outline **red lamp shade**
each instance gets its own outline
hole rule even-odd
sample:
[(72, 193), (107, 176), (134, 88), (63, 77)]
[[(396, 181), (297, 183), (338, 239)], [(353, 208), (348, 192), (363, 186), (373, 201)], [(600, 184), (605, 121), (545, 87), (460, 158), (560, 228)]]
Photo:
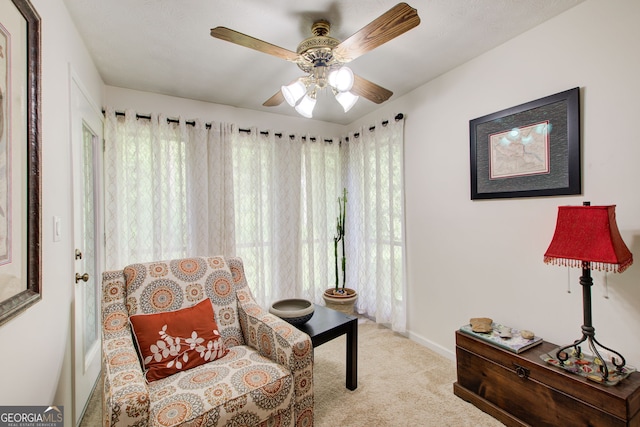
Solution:
[(575, 267), (581, 267), (583, 262), (591, 263), (588, 268), (593, 269), (617, 272), (622, 272), (633, 263), (633, 256), (622, 239), (615, 220), (615, 205), (609, 206), (559, 206), (558, 211), (557, 223), (553, 238), (544, 256), (544, 262), (559, 265)]

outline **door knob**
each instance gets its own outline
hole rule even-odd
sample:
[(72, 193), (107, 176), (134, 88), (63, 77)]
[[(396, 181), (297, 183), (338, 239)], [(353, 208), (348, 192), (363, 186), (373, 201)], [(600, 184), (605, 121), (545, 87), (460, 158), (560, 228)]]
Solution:
[(76, 273), (75, 278), (75, 282), (77, 283), (81, 280), (85, 282), (87, 282), (89, 279), (89, 274), (87, 273), (83, 273), (85, 274), (81, 275), (78, 273)]

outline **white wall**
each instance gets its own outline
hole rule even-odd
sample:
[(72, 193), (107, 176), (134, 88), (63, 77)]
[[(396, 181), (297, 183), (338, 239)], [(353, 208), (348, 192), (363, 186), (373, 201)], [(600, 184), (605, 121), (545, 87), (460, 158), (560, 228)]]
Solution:
[(171, 118), (176, 118), (180, 116), (186, 120), (198, 118), (208, 121), (236, 123), (240, 128), (246, 129), (256, 127), (261, 131), (271, 130), (275, 132), (289, 132), (320, 137), (340, 136), (344, 131), (344, 127), (341, 125), (297, 117), (284, 116), (228, 106), (145, 92), (132, 90), (111, 86), (105, 86), (105, 107), (112, 107), (117, 111), (124, 111), (124, 109), (130, 109), (140, 114), (161, 113)]
[[(61, 0), (31, 0), (41, 18), (42, 104), (42, 149), (41, 153), (42, 195), (42, 300), (17, 317), (0, 327), (0, 340), (2, 347), (0, 354), (0, 405), (65, 405), (65, 425), (71, 425), (72, 418), (71, 377), (71, 328), (73, 288), (73, 261), (71, 171), (69, 132), (69, 63), (80, 78), (97, 104), (102, 104), (102, 82)], [(53, 243), (52, 220), (54, 214), (62, 219), (62, 240)]]
[[(453, 357), (454, 330), (474, 316), (488, 316), (515, 327), (531, 329), (548, 340), (562, 345), (578, 337), (582, 320), (582, 301), (578, 281), (579, 271), (572, 271), (569, 280), (565, 268), (545, 265), (541, 259), (553, 233), (557, 206), (590, 200), (594, 204), (617, 204), (618, 224), (629, 248), (640, 258), (640, 195), (635, 186), (640, 180), (640, 145), (634, 123), (640, 115), (640, 60), (638, 54), (640, 3), (635, 0), (590, 0), (420, 88), (347, 127), (107, 87), (103, 98), (101, 81), (60, 0), (32, 0), (43, 21), (42, 255), (43, 300), (0, 328), (0, 342), (12, 344), (0, 351), (0, 401), (3, 405), (64, 404), (69, 425), (71, 418), (71, 315), (73, 294), (71, 169), (69, 139), (69, 105), (68, 66), (70, 62), (97, 104), (184, 117), (233, 122), (245, 126), (331, 136), (400, 112), (406, 113), (406, 191), (409, 297), (409, 328), (413, 338)], [(581, 87), (582, 116), (583, 196), (502, 200), (470, 201), (468, 120), (577, 86)], [(608, 274), (608, 300), (603, 297), (602, 275), (597, 275), (593, 293), (594, 322), (599, 340), (624, 354), (630, 363), (640, 367), (640, 342), (636, 336), (640, 327), (640, 259), (637, 263), (621, 275)], [(63, 235), (61, 242), (52, 242), (52, 216), (62, 217)], [(569, 282), (573, 293), (565, 292)]]
[[(640, 93), (640, 59), (636, 46), (640, 31), (633, 21), (640, 16), (640, 3), (633, 0), (618, 0), (614, 3), (589, 0), (552, 20), (450, 72), (346, 127), (110, 87), (106, 88), (106, 104), (119, 108), (133, 107), (140, 112), (162, 112), (168, 115), (207, 118), (267, 129), (335, 135), (401, 112), (406, 114), (405, 155), (409, 322), (410, 336), (449, 357), (454, 358), (454, 331), (471, 317), (486, 316), (514, 327), (530, 329), (549, 341), (564, 345), (580, 337), (582, 321), (582, 291), (578, 283), (580, 271), (543, 264), (542, 256), (552, 238), (558, 206), (589, 201), (595, 204), (616, 204), (619, 227), (631, 251), (640, 254), (640, 198), (633, 186), (640, 181), (640, 168), (635, 167), (640, 155), (640, 142), (634, 144), (634, 119), (640, 112), (636, 98)], [(578, 86), (581, 90), (583, 196), (471, 201), (469, 185), (469, 120)], [(593, 319), (599, 341), (621, 352), (633, 364), (640, 366), (640, 342), (629, 338), (629, 334), (640, 329), (640, 266), (636, 264), (622, 274), (605, 274), (594, 272)], [(608, 282), (608, 299), (602, 282)]]
[[(617, 220), (623, 238), (636, 258), (636, 264), (622, 274), (608, 274), (608, 299), (604, 297), (603, 274), (594, 273), (593, 302), (593, 322), (598, 340), (621, 353), (631, 365), (640, 366), (640, 207), (640, 137), (636, 128), (640, 112), (640, 57), (638, 53), (640, 4), (637, 0), (589, 1), (467, 63), (376, 111), (374, 115), (398, 111), (407, 113), (405, 132), (406, 217), (409, 293), (409, 327), (412, 337), (453, 358), (455, 330), (472, 317), (486, 316), (515, 328), (530, 329), (551, 342), (566, 345), (581, 336), (582, 314), (582, 289), (578, 283), (581, 270), (566, 268), (543, 264), (543, 255), (553, 235), (558, 206), (591, 201), (593, 205), (616, 204)], [(575, 87), (581, 87), (581, 113), (583, 196), (470, 201), (469, 120)]]

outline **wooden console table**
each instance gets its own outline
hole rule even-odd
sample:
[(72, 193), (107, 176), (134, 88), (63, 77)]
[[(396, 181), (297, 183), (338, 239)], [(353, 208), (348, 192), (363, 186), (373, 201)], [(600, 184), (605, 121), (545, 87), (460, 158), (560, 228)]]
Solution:
[(640, 372), (635, 372), (615, 386), (601, 385), (547, 364), (539, 356), (557, 349), (557, 345), (546, 342), (518, 354), (500, 348), (456, 330), (457, 381), (454, 385), (454, 394), (467, 401), (509, 426), (603, 426), (610, 427), (623, 426), (640, 427)]

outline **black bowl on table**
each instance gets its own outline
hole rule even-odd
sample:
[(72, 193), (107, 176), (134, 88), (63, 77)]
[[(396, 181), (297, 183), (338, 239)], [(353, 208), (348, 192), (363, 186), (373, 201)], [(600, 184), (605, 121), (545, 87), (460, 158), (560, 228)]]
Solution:
[(295, 298), (291, 299), (285, 299), (274, 302), (269, 309), (269, 312), (295, 326), (304, 324), (313, 316), (315, 305), (311, 302), (304, 299), (298, 299)]

